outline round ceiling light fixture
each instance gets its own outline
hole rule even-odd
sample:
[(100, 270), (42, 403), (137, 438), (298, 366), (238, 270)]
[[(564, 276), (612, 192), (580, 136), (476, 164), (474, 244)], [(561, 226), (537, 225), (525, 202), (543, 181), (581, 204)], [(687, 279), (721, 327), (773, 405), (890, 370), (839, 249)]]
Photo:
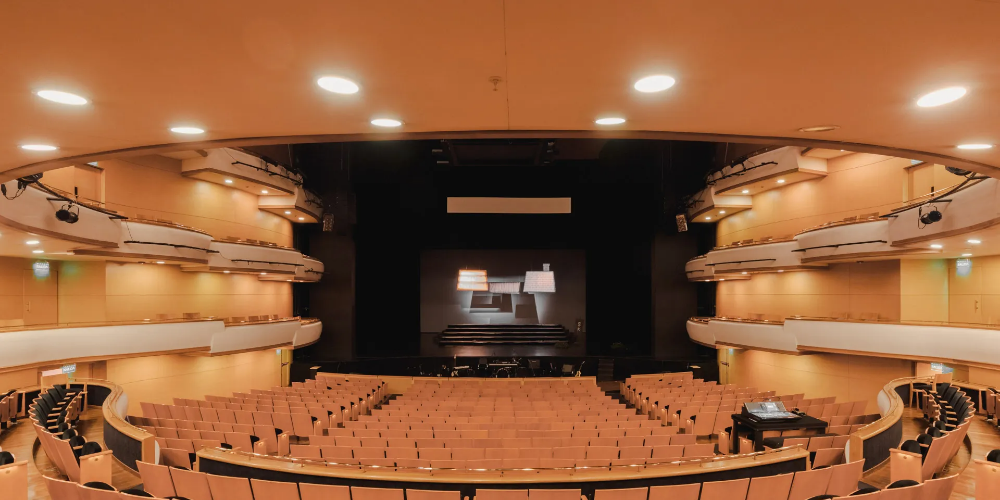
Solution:
[(674, 85), (676, 81), (673, 77), (666, 75), (650, 75), (639, 80), (634, 84), (634, 88), (638, 91), (648, 93), (660, 92), (668, 89)]
[(371, 120), (370, 124), (380, 127), (389, 127), (387, 128), (398, 127), (404, 123), (396, 119), (386, 118), (376, 118)]
[(81, 96), (66, 92), (55, 90), (41, 90), (35, 93), (36, 95), (42, 98), (56, 103), (79, 106), (87, 104), (88, 100)]
[(943, 245), (939, 244), (931, 244), (930, 247), (932, 249), (943, 249)]
[(961, 144), (957, 146), (958, 149), (969, 150), (981, 150), (994, 148), (992, 144), (978, 143), (972, 143), (970, 144)]
[(822, 132), (826, 132), (836, 130), (840, 128), (839, 126), (831, 125), (825, 125), (823, 126), (804, 127), (797, 130), (801, 132), (811, 133)]
[(293, 214), (292, 213), (291, 211), (284, 211), (284, 214), (289, 215)]
[(749, 192), (749, 190), (748, 189), (744, 189), (743, 191), (742, 189), (742, 194), (748, 194)]
[(22, 149), (32, 151), (54, 151), (58, 149), (58, 147), (52, 145), (36, 144), (25, 144), (20, 146)]
[(180, 134), (193, 135), (201, 134), (205, 132), (205, 130), (197, 127), (187, 126), (180, 126), (176, 127), (172, 127), (169, 131)]
[(956, 86), (937, 90), (924, 95), (917, 100), (917, 105), (921, 107), (935, 107), (953, 102), (961, 98), (966, 95), (967, 91), (964, 87)]
[(618, 117), (606, 117), (604, 118), (600, 118), (594, 121), (597, 125), (618, 125), (626, 122), (625, 118)]
[(325, 76), (317, 79), (317, 84), (322, 88), (330, 92), (341, 94), (356, 94), (359, 90), (359, 86), (352, 81), (341, 77), (331, 76)]
[(298, 217), (299, 222), (300, 221), (304, 221), (306, 219), (303, 217)]

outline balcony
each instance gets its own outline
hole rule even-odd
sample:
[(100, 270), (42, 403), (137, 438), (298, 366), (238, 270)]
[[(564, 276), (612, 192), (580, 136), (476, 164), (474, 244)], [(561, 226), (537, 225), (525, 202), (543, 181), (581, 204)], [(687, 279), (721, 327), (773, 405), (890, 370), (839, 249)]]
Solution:
[(316, 223), (321, 221), (323, 213), (323, 204), (319, 196), (300, 187), (295, 187), (295, 194), (284, 196), (261, 196), (258, 203), (259, 209), (278, 215), (296, 223)]
[(259, 274), (263, 277), (268, 275), (271, 280), (276, 274), (285, 280), (294, 280), (299, 269), (305, 266), (302, 254), (293, 248), (282, 247), (272, 243), (255, 240), (230, 237), (222, 240), (212, 240), (207, 265), (188, 265), (181, 267), (185, 271), (197, 272), (199, 271), (247, 273)]
[(204, 156), (183, 159), (181, 172), (183, 176), (211, 182), (261, 196), (295, 196), (297, 188), (301, 186), (302, 180), (301, 176), (282, 167), (268, 162), (258, 157), (230, 148), (206, 150)]
[(710, 179), (710, 186), (714, 185), (714, 193), (719, 196), (740, 195), (752, 195), (804, 181), (827, 176), (827, 163), (825, 157), (803, 156), (804, 148), (788, 146), (768, 151), (752, 157), (739, 164), (727, 167)]
[(120, 221), (119, 241), (116, 248), (89, 249), (85, 248), (73, 250), (74, 255), (101, 257), (114, 261), (144, 262), (149, 261), (182, 264), (208, 264), (212, 236), (203, 231), (166, 220), (144, 219), (138, 218)]
[(735, 318), (692, 318), (687, 323), (689, 338), (696, 343), (717, 348), (734, 347), (793, 354), (821, 353), (836, 353), (908, 359), (918, 359), (996, 368), (1000, 362), (1000, 326), (987, 324), (910, 322), (831, 318), (790, 317), (780, 321), (772, 321)]

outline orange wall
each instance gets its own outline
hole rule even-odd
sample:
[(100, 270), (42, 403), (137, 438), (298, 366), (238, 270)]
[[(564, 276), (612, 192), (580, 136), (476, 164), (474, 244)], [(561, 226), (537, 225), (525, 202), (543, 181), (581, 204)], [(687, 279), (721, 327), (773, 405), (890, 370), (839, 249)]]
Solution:
[(173, 404), (173, 398), (203, 399), (207, 395), (229, 396), (233, 392), (247, 392), (251, 389), (262, 389), (280, 385), (280, 356), (272, 349), (259, 351), (215, 357), (180, 355), (169, 355), (113, 360), (107, 361), (107, 379), (123, 387), (129, 397), (129, 414), (141, 415), (140, 402)]
[(879, 261), (859, 263), (830, 265), (828, 270), (756, 274), (749, 280), (740, 280), (719, 282), (717, 290), (717, 314), (724, 316), (749, 317), (753, 314), (763, 314), (764, 319), (782, 319), (791, 315), (833, 317), (841, 317), (846, 313), (855, 319), (866, 313), (878, 313), (881, 319), (900, 319), (900, 261)]
[(910, 160), (885, 156), (858, 153), (828, 160), (828, 175), (823, 178), (793, 184), (754, 195), (752, 199), (753, 208), (721, 219), (717, 228), (717, 243), (721, 245), (744, 239), (791, 235), (809, 227), (850, 216), (879, 211), (884, 212), (899, 206), (904, 199), (908, 182), (906, 167), (910, 165)]
[(948, 261), (941, 259), (905, 259), (900, 261), (901, 313), (900, 319), (907, 321), (936, 321), (945, 322), (949, 321), (949, 292)]
[(217, 239), (232, 236), (268, 241), (286, 246), (292, 246), (292, 224), (286, 219), (258, 209), (258, 196), (212, 183), (181, 176), (181, 161), (159, 156), (143, 156), (102, 161), (98, 165), (104, 169), (105, 200), (107, 207), (130, 217), (138, 215), (168, 220), (206, 231)]
[[(913, 375), (913, 362), (895, 359), (831, 354), (816, 354), (799, 356), (740, 349), (718, 349), (720, 383), (732, 383), (755, 387), (761, 390), (775, 390), (779, 395), (805, 393), (805, 398), (813, 398), (835, 396), (838, 402), (868, 400), (868, 413), (878, 413), (876, 396), (886, 383), (894, 379)], [(725, 361), (729, 366), (721, 365)]]

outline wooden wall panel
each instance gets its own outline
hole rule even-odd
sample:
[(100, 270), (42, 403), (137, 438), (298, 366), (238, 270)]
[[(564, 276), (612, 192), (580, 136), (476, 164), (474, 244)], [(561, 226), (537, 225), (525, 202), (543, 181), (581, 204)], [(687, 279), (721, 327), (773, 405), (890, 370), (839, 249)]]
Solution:
[(173, 404), (173, 398), (203, 399), (207, 395), (229, 395), (233, 392), (247, 392), (251, 389), (269, 388), (280, 384), (280, 357), (274, 349), (216, 357), (177, 355), (169, 355), (113, 360), (107, 361), (107, 378), (123, 387), (129, 398), (129, 414), (141, 415), (140, 402)]
[(900, 261), (900, 286), (901, 292), (900, 303), (901, 319), (913, 321), (949, 321), (949, 292), (948, 267), (947, 261), (940, 259), (905, 259)]
[[(828, 354), (818, 354), (798, 356), (739, 349), (720, 349), (718, 353), (720, 364), (720, 381), (756, 387), (761, 390), (775, 390), (780, 394), (805, 393), (806, 398), (836, 396), (838, 402), (868, 400), (867, 412), (878, 413), (876, 395), (888, 381), (901, 377), (911, 376), (913, 372), (913, 363), (909, 361), (885, 358)], [(727, 362), (728, 367), (720, 363)]]
[(868, 313), (878, 313), (880, 318), (900, 319), (900, 272), (899, 261), (879, 261), (860, 263), (831, 265), (827, 270), (777, 273), (767, 273), (755, 275), (749, 280), (719, 282), (717, 289), (717, 315), (747, 317), (753, 314), (763, 314), (765, 319), (781, 319), (792, 315), (836, 317), (846, 313), (855, 318)]

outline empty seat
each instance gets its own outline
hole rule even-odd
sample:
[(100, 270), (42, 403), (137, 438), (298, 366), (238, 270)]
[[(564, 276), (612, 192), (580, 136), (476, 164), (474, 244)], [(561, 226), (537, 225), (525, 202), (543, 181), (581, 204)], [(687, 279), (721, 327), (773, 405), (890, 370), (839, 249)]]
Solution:
[[(476, 489), (476, 500), (528, 500), (528, 490), (524, 489), (497, 490), (495, 489)], [(354, 500), (363, 500), (354, 498)]]
[(352, 500), (404, 500), (404, 489), (381, 488), (357, 487), (353, 486), (350, 488), (351, 492)]
[(724, 481), (703, 482), (700, 500), (723, 500), (742, 499), (746, 498), (750, 482), (749, 478)]
[(213, 475), (209, 474), (207, 478), (213, 500), (253, 500), (254, 498), (249, 479), (243, 478)]
[(581, 489), (529, 489), (529, 493), (528, 496), (529, 500), (581, 500)]
[[(405, 489), (405, 495), (408, 500), (462, 500), (461, 492), (457, 490), (452, 491), (436, 490)], [(302, 500), (307, 500), (303, 495)]]
[(208, 483), (207, 474), (193, 471), (174, 468), (169, 468), (177, 496), (186, 498), (190, 500), (214, 500)]
[[(751, 479), (746, 497), (746, 500), (771, 500), (777, 498), (787, 498), (792, 484), (794, 473), (788, 473), (771, 476), (765, 476), (755, 477)], [(855, 482), (855, 487), (857, 486), (857, 482)]]
[(857, 490), (858, 484), (863, 473), (864, 460), (860, 460), (853, 462), (844, 464), (836, 465), (832, 467), (831, 477), (827, 489), (826, 494), (832, 494), (838, 496), (846, 496)]
[(350, 489), (348, 486), (315, 484), (309, 483), (299, 483), (299, 492), (301, 500), (351, 500), (350, 493)]
[(268, 500), (300, 500), (298, 487), (298, 483), (286, 482), (277, 482), (254, 479), (250, 479), (251, 486), (254, 498), (264, 498)]
[[(138, 461), (137, 464), (144, 487), (144, 490), (152, 494), (156, 497), (165, 498), (176, 495), (171, 475), (168, 467), (161, 465), (154, 464)], [(54, 495), (53, 498), (59, 498)]]
[(26, 461), (6, 463), (0, 467), (0, 492), (4, 492), (4, 500), (27, 500), (28, 485), (27, 476), (28, 469)]
[(816, 469), (805, 471), (799, 471), (794, 473), (792, 485), (789, 493), (788, 500), (806, 500), (813, 497), (825, 494), (829, 484), (832, 473), (832, 468), (827, 468), (823, 469)]
[(653, 486), (649, 488), (649, 495), (648, 500), (699, 500), (699, 495), (701, 488), (701, 483), (694, 483), (690, 484), (661, 486)]
[(643, 487), (641, 488), (617, 489), (595, 490), (594, 500), (647, 500), (648, 492), (648, 487)]

